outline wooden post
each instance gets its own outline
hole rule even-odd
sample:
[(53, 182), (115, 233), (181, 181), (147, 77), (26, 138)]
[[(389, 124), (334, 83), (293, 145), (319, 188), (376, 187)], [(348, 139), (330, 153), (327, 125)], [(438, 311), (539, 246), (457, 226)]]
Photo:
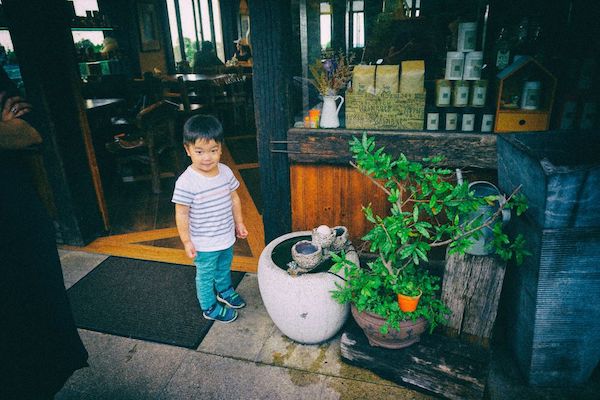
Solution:
[(280, 141), (286, 141), (291, 119), (290, 106), (291, 65), (295, 60), (291, 53), (291, 23), (290, 2), (277, 0), (249, 0), (249, 7), (252, 17), (251, 40), (253, 48), (253, 87), (261, 183), (261, 190), (263, 194), (263, 218), (266, 243), (291, 230), (290, 182), (288, 155), (284, 152), (271, 152), (272, 148)]
[(506, 267), (506, 262), (494, 256), (477, 256), (469, 255), (447, 254), (442, 289), (442, 300), (452, 311), (446, 330), (452, 336), (460, 336), (472, 342), (488, 347), (497, 312), (500, 295)]

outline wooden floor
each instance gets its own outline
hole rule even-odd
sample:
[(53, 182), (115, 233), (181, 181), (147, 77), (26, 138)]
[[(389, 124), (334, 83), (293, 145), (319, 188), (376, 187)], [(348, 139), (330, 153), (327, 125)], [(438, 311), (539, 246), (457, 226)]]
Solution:
[[(150, 190), (150, 182), (116, 183), (116, 188), (107, 194), (107, 199), (111, 228), (108, 236), (99, 238), (85, 247), (62, 246), (61, 248), (140, 259), (190, 265), (191, 261), (185, 254), (175, 226), (174, 205), (171, 201), (175, 178), (166, 178), (161, 181), (162, 193), (154, 196)], [(244, 220), (249, 232), (248, 239), (236, 241), (232, 270), (247, 272), (256, 272), (259, 257), (264, 247), (264, 228), (260, 213), (262, 200), (260, 194), (255, 135), (227, 137), (221, 161), (232, 169), (240, 184), (238, 191), (242, 204)]]

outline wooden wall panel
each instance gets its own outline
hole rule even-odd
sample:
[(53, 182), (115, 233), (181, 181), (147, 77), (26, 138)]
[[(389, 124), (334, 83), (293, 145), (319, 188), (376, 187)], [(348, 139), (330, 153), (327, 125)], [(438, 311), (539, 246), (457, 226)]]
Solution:
[(330, 226), (343, 225), (348, 228), (351, 238), (356, 241), (371, 229), (372, 225), (365, 219), (360, 206), (372, 203), (375, 210), (382, 215), (387, 211), (387, 201), (384, 193), (369, 180), (351, 167), (341, 166), (306, 164), (293, 164), (290, 169), (292, 220), (292, 231), (309, 230), (323, 223)]

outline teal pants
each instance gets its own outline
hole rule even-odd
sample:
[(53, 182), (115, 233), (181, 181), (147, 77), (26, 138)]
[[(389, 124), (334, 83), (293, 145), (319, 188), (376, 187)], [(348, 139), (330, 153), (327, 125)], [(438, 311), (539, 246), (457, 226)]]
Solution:
[(194, 262), (196, 269), (196, 285), (197, 295), (200, 305), (203, 310), (207, 310), (216, 303), (215, 287), (218, 292), (224, 291), (232, 286), (231, 277), (231, 265), (233, 257), (233, 245), (229, 248), (224, 250), (209, 252), (197, 252)]

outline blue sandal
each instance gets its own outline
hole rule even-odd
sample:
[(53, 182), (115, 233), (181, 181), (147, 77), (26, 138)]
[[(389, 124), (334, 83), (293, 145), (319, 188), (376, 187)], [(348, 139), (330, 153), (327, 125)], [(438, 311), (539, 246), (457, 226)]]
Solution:
[(236, 319), (238, 315), (237, 311), (224, 306), (219, 303), (216, 303), (208, 309), (202, 312), (205, 319), (218, 321), (224, 323), (228, 323), (232, 322)]
[(217, 300), (225, 304), (230, 307), (235, 309), (239, 309), (245, 307), (246, 303), (242, 297), (231, 287), (230, 288), (220, 293), (217, 293)]

